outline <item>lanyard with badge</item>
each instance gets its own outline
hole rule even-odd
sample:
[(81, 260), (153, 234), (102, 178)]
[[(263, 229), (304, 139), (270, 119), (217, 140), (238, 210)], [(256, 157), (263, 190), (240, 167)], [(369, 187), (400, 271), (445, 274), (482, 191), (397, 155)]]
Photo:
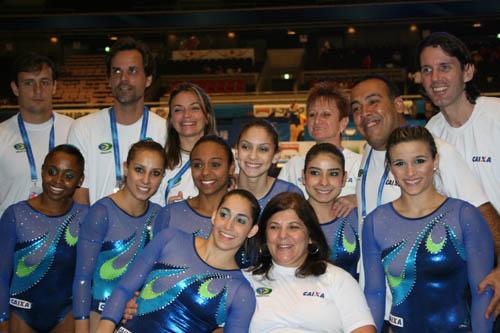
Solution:
[(168, 202), (168, 195), (171, 190), (183, 175), (189, 168), (191, 164), (192, 163), (189, 159), (182, 167), (173, 177), (169, 179), (167, 183), (167, 187), (165, 191), (165, 195), (164, 195), (166, 205)]
[[(366, 202), (366, 180), (372, 155), (373, 148), (371, 148), (366, 161), (365, 165), (363, 169), (363, 173), (361, 181), (361, 198), (362, 218), (363, 222), (366, 217), (367, 213)], [(378, 187), (377, 196), (377, 202), (376, 207), (379, 207), (381, 205), (383, 190), (386, 181), (388, 176), (389, 170), (386, 165), (380, 182)]]
[[(123, 183), (123, 179), (121, 167), (121, 163), (119, 145), (118, 132), (117, 128), (116, 117), (114, 108), (110, 108), (109, 110), (111, 133), (112, 131), (112, 141), (114, 157), (115, 167), (115, 177), (116, 181), (113, 193), (117, 192), (121, 188)], [(140, 136), (140, 140), (146, 140), (146, 135), (148, 123), (149, 111), (145, 105), (143, 112), (142, 122)]]
[[(42, 192), (42, 188), (37, 185), (38, 178), (37, 176), (36, 165), (31, 146), (28, 134), (22, 118), (20, 112), (17, 118), (18, 122), (18, 126), (20, 131), (24, 146), (28, 159), (30, 170), (32, 185), (29, 191), (28, 198), (32, 198), (38, 195)], [(48, 149), (49, 153), (54, 147), (54, 141), (55, 143), (54, 135), (54, 115), (51, 116), (52, 124), (50, 132)]]

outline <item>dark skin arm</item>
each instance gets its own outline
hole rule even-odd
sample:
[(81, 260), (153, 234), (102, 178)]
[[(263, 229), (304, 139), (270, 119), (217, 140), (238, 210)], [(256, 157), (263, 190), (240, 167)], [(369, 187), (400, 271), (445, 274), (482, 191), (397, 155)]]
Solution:
[[(496, 317), (500, 314), (500, 268), (497, 267), (488, 275), (481, 282), (478, 287), (479, 292), (481, 293), (485, 291), (488, 286), (494, 291), (494, 295), (486, 311), (486, 318), (489, 319), (492, 314)], [(493, 238), (496, 256), (500, 259), (500, 219), (499, 215), (491, 204), (489, 202), (480, 206), (479, 209), (489, 226)]]
[(73, 200), (78, 203), (86, 205), (89, 205), (90, 203), (89, 194), (89, 190), (90, 189), (81, 187), (76, 189), (74, 194), (73, 196)]

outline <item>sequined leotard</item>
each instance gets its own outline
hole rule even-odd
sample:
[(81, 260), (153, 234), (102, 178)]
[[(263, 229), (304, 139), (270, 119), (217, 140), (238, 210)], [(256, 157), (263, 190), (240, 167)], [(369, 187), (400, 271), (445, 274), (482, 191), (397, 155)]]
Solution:
[(280, 179), (276, 179), (271, 187), (271, 188), (266, 195), (258, 200), (258, 201), (262, 211), (269, 201), (277, 195), (284, 192), (294, 192), (299, 194), (303, 196), (303, 193), (301, 189), (295, 185), (289, 182)]
[(32, 328), (38, 332), (48, 332), (64, 319), (71, 309), (72, 282), (75, 269), (76, 255), (76, 246), (80, 225), (88, 210), (87, 206), (74, 203), (71, 209), (65, 214), (61, 216), (47, 216), (33, 209), (25, 200), (9, 207), (5, 212), (0, 221), (0, 252), (2, 256), (0, 267), (0, 321), (8, 320), (9, 316), (9, 300), (11, 305), (10, 309), (20, 317)]
[[(384, 317), (385, 299), (385, 281), (387, 277), (393, 300), (390, 316), (391, 327), (394, 333), (405, 332), (463, 332), (490, 333), (492, 328), (492, 321), (486, 321), (484, 314), (491, 297), (490, 291), (480, 295), (476, 292), (478, 284), (493, 268), (493, 241), (488, 227), (477, 208), (461, 200), (448, 198), (436, 211), (422, 218), (406, 218), (397, 213), (391, 203), (381, 206), (366, 217), (363, 233), (363, 258), (366, 275), (365, 295), (380, 333)], [(471, 308), (467, 300), (470, 291)]]
[(240, 270), (221, 270), (208, 265), (197, 254), (194, 243), (194, 236), (169, 227), (157, 235), (141, 253), (136, 261), (125, 275), (106, 304), (101, 318), (119, 323), (125, 304), (132, 297), (133, 292), (142, 288), (139, 298), (137, 299), (138, 309), (137, 315), (122, 328), (118, 329), (118, 332), (164, 333), (169, 332), (211, 332), (218, 327), (224, 326), (224, 333), (238, 332), (247, 332), (255, 307), (255, 299), (252, 289)]
[(198, 213), (189, 205), (187, 200), (173, 203), (167, 205), (161, 209), (154, 223), (154, 236), (162, 230), (168, 227), (173, 227), (188, 233), (194, 234), (205, 239), (207, 239), (212, 229), (211, 218), (210, 216), (205, 216)]
[(321, 227), (326, 238), (331, 251), (330, 258), (335, 264), (337, 266), (342, 268), (348, 272), (357, 280), (358, 278), (357, 268), (360, 255), (360, 249), (358, 233), (358, 217), (357, 212), (354, 208), (346, 218), (338, 218), (325, 224), (321, 224)]
[(104, 303), (111, 293), (121, 277), (125, 273), (129, 266), (151, 238), (151, 225), (160, 209), (159, 205), (150, 202), (147, 210), (142, 216), (136, 217), (129, 215), (114, 203), (112, 199), (106, 197), (95, 203), (89, 210), (87, 217), (81, 226), (80, 239), (77, 248), (77, 265), (73, 287), (73, 313), (76, 319), (85, 319), (89, 317), (90, 309), (97, 312), (102, 311)]

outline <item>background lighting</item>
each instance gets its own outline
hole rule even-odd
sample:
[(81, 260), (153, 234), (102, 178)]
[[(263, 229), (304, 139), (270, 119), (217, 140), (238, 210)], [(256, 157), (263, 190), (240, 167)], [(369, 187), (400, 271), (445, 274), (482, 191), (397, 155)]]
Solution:
[(50, 42), (54, 44), (57, 43), (58, 43), (58, 38), (56, 36), (52, 36), (51, 38), (50, 36)]
[(353, 27), (348, 27), (347, 31), (349, 34), (353, 34), (356, 33), (356, 29)]

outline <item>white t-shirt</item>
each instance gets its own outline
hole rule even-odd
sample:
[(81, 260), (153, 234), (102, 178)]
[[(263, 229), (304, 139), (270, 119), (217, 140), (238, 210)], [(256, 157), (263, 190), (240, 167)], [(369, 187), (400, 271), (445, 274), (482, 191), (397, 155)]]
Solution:
[[(434, 182), (437, 190), (445, 196), (456, 198), (469, 202), (477, 207), (489, 201), (486, 195), (463, 159), (451, 145), (439, 138), (435, 138), (437, 148), (439, 156), (439, 171), (435, 173)], [(362, 174), (367, 171), (365, 170), (366, 161), (370, 151), (372, 151), (365, 187), (366, 208), (366, 214), (368, 214), (377, 208), (378, 189), (386, 166), (385, 161), (386, 151), (378, 151), (374, 149), (367, 143), (364, 147), (364, 152), (357, 183), (356, 193), (358, 208), (359, 230), (362, 230), (363, 217), (362, 186)], [(381, 205), (395, 200), (400, 197), (401, 191), (394, 178), (391, 172), (389, 172), (383, 187), (380, 203)], [(392, 302), (391, 290), (387, 287), (386, 292), (386, 318), (387, 320)], [(365, 277), (361, 264), (360, 267), (360, 285), (364, 286)]]
[[(107, 108), (77, 119), (73, 124), (69, 133), (68, 142), (78, 147), (81, 151), (85, 159), (85, 180), (82, 187), (89, 189), (89, 193), (90, 203), (92, 204), (103, 197), (112, 193), (116, 184), (115, 165), (112, 143), (112, 138), (108, 108)], [(117, 124), (118, 137), (121, 163), (120, 168), (127, 157), (128, 151), (131, 145), (139, 141), (142, 122), (142, 116), (138, 121), (130, 125)], [(166, 132), (166, 123), (165, 119), (150, 111), (146, 136), (163, 145), (165, 144)]]
[(500, 98), (479, 97), (476, 101), (472, 114), (465, 124), (458, 128), (451, 127), (441, 112), (431, 119), (426, 126), (435, 136), (439, 137), (454, 146), (464, 159), (482, 186), (490, 201), (497, 211), (500, 212)]
[(256, 299), (256, 309), (249, 328), (251, 333), (278, 332), (350, 332), (355, 329), (369, 325), (375, 326), (364, 296), (358, 283), (352, 278), (350, 274), (338, 267), (328, 264), (326, 272), (319, 276), (311, 276), (304, 278), (295, 277), (295, 268), (290, 268), (273, 264), (269, 275), (271, 279), (264, 279), (259, 275), (254, 275), (244, 271), (244, 275), (249, 281), (255, 293)]
[[(278, 178), (292, 183), (300, 188), (307, 199), (308, 197), (303, 181), (303, 171), (305, 163), (305, 157), (299, 156), (294, 156), (283, 166), (278, 177)], [(361, 155), (353, 152), (344, 147), (343, 152), (345, 160), (345, 169), (347, 173), (347, 178), (345, 186), (341, 192), (340, 196), (355, 194), (357, 175), (360, 165), (362, 157)]]
[[(0, 124), (0, 205), (0, 217), (7, 207), (19, 201), (28, 199), (30, 189), (33, 185), (31, 179), (31, 173), (27, 155), (25, 151), (21, 134), (19, 128), (16, 114)], [(37, 187), (41, 188), (42, 184), (41, 177), (41, 168), (46, 155), (48, 153), (50, 133), (52, 126), (52, 119), (40, 124), (32, 124), (25, 122), (25, 126), (30, 142), (35, 162), (38, 180)], [(74, 119), (54, 112), (54, 146), (67, 142), (68, 132)]]
[[(193, 197), (198, 195), (198, 190), (194, 184), (191, 172), (191, 168), (187, 168), (187, 170), (183, 173), (181, 178), (176, 181), (173, 185), (168, 194), (168, 198), (179, 195), (178, 194), (180, 190), (183, 195), (183, 200)], [(164, 207), (169, 201), (165, 201), (165, 193), (168, 183), (168, 181), (176, 176), (188, 160), (189, 162), (189, 154), (185, 153), (181, 153), (181, 163), (172, 170), (166, 169), (164, 177), (158, 191), (150, 200)]]

